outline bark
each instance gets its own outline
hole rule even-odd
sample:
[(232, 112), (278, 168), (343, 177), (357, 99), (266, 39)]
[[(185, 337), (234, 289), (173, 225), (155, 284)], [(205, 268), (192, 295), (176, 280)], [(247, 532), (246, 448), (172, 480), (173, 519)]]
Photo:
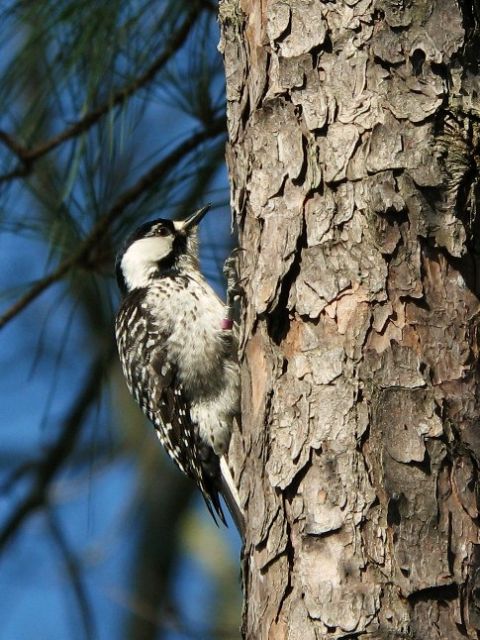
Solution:
[(477, 482), (480, 454), (478, 393), (478, 243), (479, 81), (477, 75), (479, 4), (449, 0), (338, 0), (222, 0), (220, 17), (227, 83), (231, 199), (239, 229), (242, 282), (244, 289), (242, 359), (242, 428), (234, 437), (231, 450), (246, 510), (244, 637), (250, 640), (341, 638), (452, 640), (477, 637), (480, 626), (480, 587)]

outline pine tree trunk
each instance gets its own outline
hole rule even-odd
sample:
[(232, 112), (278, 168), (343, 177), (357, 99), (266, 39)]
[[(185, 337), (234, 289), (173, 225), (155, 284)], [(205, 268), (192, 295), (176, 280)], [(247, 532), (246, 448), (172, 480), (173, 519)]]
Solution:
[(247, 511), (244, 635), (248, 640), (366, 638), (437, 640), (477, 638), (480, 627), (480, 557), (477, 492), (480, 446), (478, 347), (479, 302), (477, 298), (479, 150), (478, 4), (448, 0), (398, 2), (394, 0), (223, 0), (219, 7), (226, 72), (230, 139), (228, 151), (233, 206), (239, 227), (244, 308), (242, 432), (235, 436), (231, 449)]

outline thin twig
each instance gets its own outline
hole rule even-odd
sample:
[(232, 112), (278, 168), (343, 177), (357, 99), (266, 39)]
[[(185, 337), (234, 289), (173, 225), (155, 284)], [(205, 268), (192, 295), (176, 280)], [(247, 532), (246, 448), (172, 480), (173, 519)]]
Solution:
[(79, 135), (87, 130), (97, 122), (114, 107), (122, 104), (139, 90), (154, 80), (158, 73), (178, 50), (182, 46), (198, 16), (198, 7), (194, 4), (180, 28), (176, 31), (166, 43), (162, 52), (145, 72), (130, 83), (116, 92), (113, 96), (101, 105), (88, 113), (61, 132), (50, 139), (30, 149), (22, 145), (6, 132), (0, 129), (0, 141), (16, 155), (21, 162), (21, 166), (6, 174), (0, 176), (0, 183), (19, 177), (23, 177), (31, 171), (34, 161), (43, 156), (64, 142)]
[(85, 587), (83, 583), (79, 563), (64, 534), (58, 522), (53, 513), (49, 510), (47, 513), (48, 522), (52, 536), (59, 550), (65, 565), (66, 570), (72, 585), (83, 625), (86, 640), (90, 640), (97, 636), (95, 628), (93, 613), (89, 604)]
[(25, 177), (30, 173), (31, 169), (31, 163), (24, 162), (23, 164), (17, 166), (16, 168), (9, 172), (0, 176), (0, 184), (8, 182), (13, 180), (17, 178)]
[(106, 355), (101, 355), (92, 365), (84, 387), (77, 398), (56, 442), (47, 452), (44, 458), (32, 464), (32, 473), (34, 477), (30, 491), (20, 502), (0, 530), (0, 554), (20, 528), (26, 517), (48, 502), (48, 492), (52, 480), (74, 449), (86, 415), (89, 408), (101, 392), (101, 384), (102, 374), (112, 359), (114, 351), (111, 347)]
[(11, 135), (4, 131), (0, 129), (0, 141), (4, 143), (5, 146), (21, 159), (23, 159), (24, 155), (26, 151), (25, 147), (16, 141)]
[(123, 192), (105, 215), (98, 220), (75, 253), (65, 260), (52, 272), (38, 281), (3, 314), (0, 317), (0, 330), (51, 285), (59, 280), (64, 276), (75, 266), (82, 264), (88, 264), (88, 258), (91, 251), (101, 239), (113, 221), (131, 204), (149, 188), (171, 171), (180, 160), (202, 143), (209, 139), (217, 136), (225, 131), (225, 122), (223, 116), (213, 121), (208, 127), (200, 131), (179, 145), (167, 156), (160, 161), (139, 179), (135, 185)]

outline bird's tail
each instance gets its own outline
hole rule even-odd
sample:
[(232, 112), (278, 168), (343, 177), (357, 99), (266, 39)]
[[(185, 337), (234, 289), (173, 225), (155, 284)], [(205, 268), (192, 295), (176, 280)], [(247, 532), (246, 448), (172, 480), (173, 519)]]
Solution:
[(226, 461), (225, 456), (220, 456), (220, 469), (221, 485), (219, 489), (240, 535), (243, 542), (245, 538), (245, 516), (241, 504), (238, 492), (231, 472)]

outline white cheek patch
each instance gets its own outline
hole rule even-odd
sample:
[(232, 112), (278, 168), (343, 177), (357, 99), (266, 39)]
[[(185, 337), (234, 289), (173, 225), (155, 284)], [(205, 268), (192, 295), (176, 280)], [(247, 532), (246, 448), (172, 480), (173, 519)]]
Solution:
[(150, 274), (158, 262), (169, 255), (172, 249), (173, 239), (171, 235), (164, 237), (160, 237), (144, 238), (136, 241), (128, 248), (123, 257), (121, 263), (121, 267), (127, 286), (128, 290), (147, 286)]

